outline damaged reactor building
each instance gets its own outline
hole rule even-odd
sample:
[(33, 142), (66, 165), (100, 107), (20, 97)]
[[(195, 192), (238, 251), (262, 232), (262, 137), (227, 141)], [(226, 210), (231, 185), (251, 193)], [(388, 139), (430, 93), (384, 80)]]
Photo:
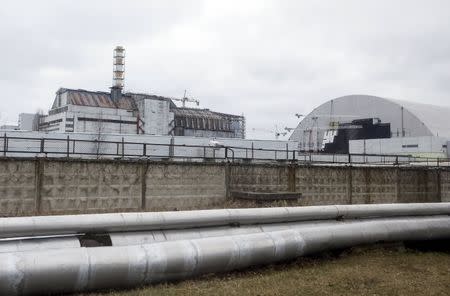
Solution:
[[(103, 133), (163, 135), (232, 138), (245, 138), (245, 116), (227, 114), (199, 108), (189, 108), (185, 106), (185, 102), (192, 102), (199, 105), (199, 101), (185, 96), (181, 98), (173, 98), (141, 93), (123, 92), (125, 68), (125, 49), (119, 46), (114, 49), (113, 85), (110, 92), (92, 91), (77, 89), (60, 88), (56, 93), (56, 97), (47, 115), (39, 117), (38, 131), (51, 132)], [(177, 106), (173, 101), (182, 101), (182, 107)]]

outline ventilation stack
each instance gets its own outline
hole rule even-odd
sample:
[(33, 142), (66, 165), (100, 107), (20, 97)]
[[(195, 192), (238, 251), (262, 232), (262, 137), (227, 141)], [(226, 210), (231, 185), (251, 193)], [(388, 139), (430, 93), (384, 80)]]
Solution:
[(124, 85), (125, 63), (125, 50), (122, 46), (118, 46), (114, 49), (113, 58), (113, 84), (111, 88), (111, 96), (114, 101), (119, 100), (122, 95), (122, 90)]

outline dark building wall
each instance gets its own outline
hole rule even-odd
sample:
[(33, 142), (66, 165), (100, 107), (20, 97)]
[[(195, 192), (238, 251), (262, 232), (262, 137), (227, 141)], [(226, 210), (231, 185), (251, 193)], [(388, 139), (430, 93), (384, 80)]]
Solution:
[(360, 119), (358, 120), (354, 120), (349, 124), (343, 124), (339, 125), (337, 134), (334, 138), (334, 142), (325, 144), (324, 152), (326, 153), (349, 154), (349, 141), (352, 140), (370, 139), (389, 138), (391, 137), (390, 124), (388, 123), (373, 123), (373, 119)]

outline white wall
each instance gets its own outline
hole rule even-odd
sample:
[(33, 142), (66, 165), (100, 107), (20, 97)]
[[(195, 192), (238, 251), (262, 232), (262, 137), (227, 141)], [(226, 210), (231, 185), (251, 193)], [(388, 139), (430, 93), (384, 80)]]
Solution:
[(431, 136), (425, 137), (414, 137), (394, 138), (359, 140), (353, 140), (349, 141), (349, 150), (351, 154), (385, 154), (389, 155), (396, 154), (406, 154), (415, 156), (446, 157), (448, 152), (447, 148), (442, 146), (448, 145), (448, 139)]
[(18, 125), (19, 123), (19, 129), (22, 130), (32, 131), (33, 129), (33, 124), (36, 117), (36, 114), (30, 113), (20, 113), (19, 116)]
[[(172, 139), (174, 145), (203, 146), (208, 146), (205, 150), (203, 147), (190, 147), (174, 146), (172, 155), (180, 157), (224, 157), (225, 149), (215, 149), (209, 145), (212, 139), (208, 138), (179, 136), (179, 137), (130, 134), (126, 135), (116, 134), (103, 134), (101, 141), (121, 142), (122, 141), (141, 144), (125, 144), (125, 152), (132, 155), (127, 157), (141, 157), (143, 154), (143, 143), (146, 143), (146, 154), (156, 157), (169, 157), (171, 153), (168, 146), (161, 146), (156, 144), (170, 144)], [(53, 149), (56, 151), (66, 151), (67, 147), (67, 138), (81, 140), (94, 140), (98, 138), (98, 135), (94, 133), (60, 133), (26, 132), (19, 131), (15, 132), (6, 132), (7, 136), (14, 137), (19, 137), (36, 138), (36, 140), (13, 140), (9, 141), (9, 150), (23, 150), (33, 152), (29, 153), (16, 154), (12, 153), (8, 156), (15, 156), (30, 157), (39, 155), (40, 143), (40, 139), (45, 138), (45, 149)], [(253, 149), (253, 157), (261, 159), (284, 159), (292, 157), (291, 153), (286, 153), (286, 148), (290, 151), (297, 149), (299, 143), (291, 141), (259, 140), (255, 140), (232, 138), (217, 138), (216, 140), (221, 144), (230, 148), (235, 152), (235, 157), (244, 158), (251, 158)], [(118, 148), (120, 154), (123, 145), (114, 143), (101, 143), (99, 146), (94, 143), (82, 142), (77, 142), (74, 149), (73, 142), (69, 142), (69, 151), (73, 150), (94, 153), (97, 151), (101, 154), (109, 153), (116, 154)], [(274, 151), (264, 151), (264, 149), (273, 149), (280, 150), (275, 153)], [(2, 137), (0, 137), (0, 145), (2, 142)], [(51, 139), (58, 139), (62, 141), (56, 141)], [(117, 155), (112, 155), (109, 157), (117, 157)], [(60, 154), (61, 158), (66, 155)], [(233, 156), (231, 151), (229, 157)]]
[(170, 106), (168, 101), (162, 100), (144, 99), (143, 102), (144, 114), (143, 118), (144, 122), (144, 129), (146, 134), (155, 135), (167, 135), (172, 128), (170, 125), (173, 121), (174, 115), (170, 110)]

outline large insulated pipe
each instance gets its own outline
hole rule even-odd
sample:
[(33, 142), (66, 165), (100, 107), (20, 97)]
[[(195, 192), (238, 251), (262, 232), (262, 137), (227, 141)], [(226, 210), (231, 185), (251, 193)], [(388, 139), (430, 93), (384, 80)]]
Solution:
[(242, 225), (276, 223), (314, 220), (368, 218), (376, 217), (450, 215), (450, 203), (418, 203), (416, 204), (387, 204), (365, 205), (349, 205), (298, 207), (243, 209), (202, 210), (198, 211), (163, 212), (137, 213), (104, 214), (84, 215), (50, 216), (0, 218), (0, 238), (67, 234), (80, 233), (106, 233), (126, 231), (137, 231), (167, 229), (180, 229), (197, 227), (220, 226), (236, 224)]
[[(362, 221), (369, 221), (374, 220), (361, 220), (354, 219), (350, 220), (329, 220), (280, 223), (251, 225), (245, 225), (240, 227), (226, 226), (197, 228), (144, 231), (119, 232), (108, 234), (103, 234), (98, 237), (94, 235), (92, 236), (77, 235), (76, 237), (51, 237), (47, 238), (33, 237), (25, 239), (0, 239), (0, 253), (7, 252), (20, 252), (32, 250), (58, 249), (80, 247), (80, 242), (88, 241), (88, 246), (119, 246), (138, 245), (156, 243), (168, 241), (187, 240), (212, 237), (261, 233), (292, 229), (301, 230), (317, 227), (333, 226), (339, 224), (359, 223)], [(388, 219), (392, 221), (404, 218), (376, 218), (380, 221)], [(102, 240), (98, 242), (97, 238)]]
[[(0, 240), (0, 253), (13, 252), (19, 252), (40, 250), (72, 248), (77, 248), (81, 247), (79, 239), (75, 237), (51, 237), (47, 238), (35, 238), (31, 239), (11, 240)], [(1, 267), (1, 261), (0, 264)]]
[(137, 246), (85, 248), (0, 254), (1, 267), (0, 272), (0, 295), (26, 295), (77, 292), (92, 290), (131, 287), (164, 281), (178, 280), (202, 274), (227, 271), (255, 265), (271, 263), (321, 251), (377, 242), (412, 241), (450, 238), (450, 217), (427, 218), (423, 217), (391, 221), (371, 221), (303, 230), (288, 230), (245, 235), (168, 242)]
[[(162, 230), (140, 232), (120, 232), (109, 234), (103, 234), (99, 236), (94, 235), (90, 236), (79, 235), (59, 237), (57, 236), (43, 238), (39, 237), (0, 239), (0, 253), (11, 252), (20, 252), (36, 250), (61, 249), (74, 248), (85, 246), (91, 247), (106, 246), (116, 246), (137, 245), (169, 241), (223, 236), (249, 234), (294, 228), (301, 228), (330, 225), (337, 223), (345, 223), (342, 221), (317, 221), (315, 222), (302, 222), (280, 223), (265, 225), (248, 225), (240, 227), (225, 226), (213, 227), (184, 229)], [(360, 220), (350, 220), (354, 223)]]

